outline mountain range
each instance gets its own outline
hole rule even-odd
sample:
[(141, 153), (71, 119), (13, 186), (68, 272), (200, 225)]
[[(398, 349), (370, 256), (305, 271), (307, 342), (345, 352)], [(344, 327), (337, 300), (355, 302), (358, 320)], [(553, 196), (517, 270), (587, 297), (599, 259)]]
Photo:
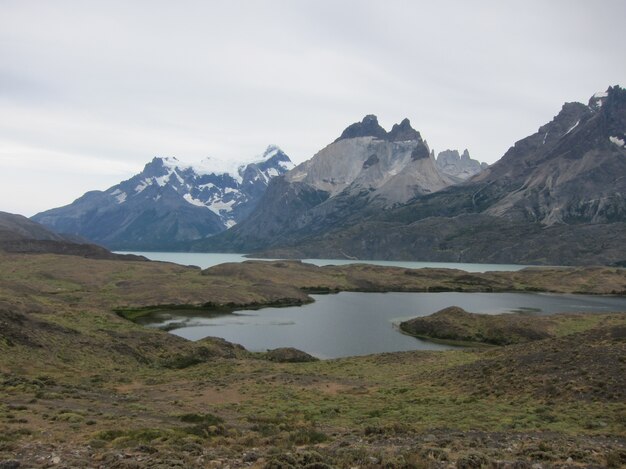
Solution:
[(407, 161), (402, 151), (393, 152), (398, 142), (380, 129), (371, 118), (348, 128), (339, 139), (310, 160), (272, 183), (255, 212), (241, 224), (218, 236), (196, 242), (192, 248), (200, 250), (252, 251), (271, 257), (310, 257), (548, 264), (623, 263), (626, 259), (626, 136), (626, 90), (616, 86), (593, 96), (588, 103), (566, 103), (552, 121), (540, 127), (537, 132), (515, 143), (499, 161), (459, 184), (446, 186), (444, 178), (430, 178), (425, 183), (410, 170), (419, 164), (419, 176), (430, 174), (434, 162), (419, 134), (408, 131), (406, 139), (399, 142), (411, 153), (409, 167), (393, 174), (396, 182), (405, 175), (414, 182), (410, 191), (387, 190), (389, 185), (361, 184), (359, 178), (333, 186), (327, 184), (328, 175), (312, 169), (322, 165), (330, 151), (343, 167), (349, 159), (355, 167), (372, 151), (374, 161), (387, 151), (399, 161)]
[(78, 235), (111, 249), (126, 250), (161, 250), (176, 249), (180, 242), (203, 238), (225, 230), (248, 216), (255, 207), (271, 179), (285, 173), (294, 166), (288, 156), (277, 146), (270, 145), (261, 156), (249, 162), (233, 163), (210, 157), (197, 164), (186, 164), (173, 157), (156, 157), (146, 165), (142, 172), (104, 191), (90, 191), (69, 205), (39, 213), (31, 218), (59, 233)]
[(626, 91), (617, 85), (593, 96), (588, 103), (566, 103), (550, 122), (540, 127), (537, 132), (518, 141), (491, 167), (470, 158), (468, 151), (447, 150), (436, 155), (407, 118), (386, 131), (372, 114), (346, 128), (337, 139), (297, 167), (276, 147), (270, 147), (259, 160), (233, 169), (209, 160), (198, 166), (185, 165), (172, 158), (155, 158), (142, 173), (103, 192), (89, 192), (69, 206), (37, 214), (34, 219), (59, 232), (77, 234), (115, 249), (164, 249), (215, 252), (251, 252), (266, 257), (385, 259), (437, 261), (545, 264), (626, 264), (626, 147)]

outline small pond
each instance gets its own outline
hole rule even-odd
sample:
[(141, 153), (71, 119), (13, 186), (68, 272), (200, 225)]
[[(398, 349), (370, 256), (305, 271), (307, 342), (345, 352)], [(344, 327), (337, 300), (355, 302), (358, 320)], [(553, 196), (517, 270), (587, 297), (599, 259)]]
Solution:
[(295, 347), (320, 358), (333, 358), (387, 352), (415, 350), (442, 350), (454, 347), (422, 340), (402, 334), (396, 326), (401, 321), (418, 316), (425, 316), (449, 306), (459, 306), (470, 312), (495, 314), (510, 312), (526, 312), (530, 314), (551, 314), (559, 312), (605, 312), (626, 311), (626, 297), (514, 293), (342, 293), (330, 295), (312, 295), (316, 302), (304, 306), (237, 311), (232, 313), (213, 315), (199, 312), (163, 311), (143, 318), (141, 322), (150, 327), (166, 328), (172, 333), (195, 341), (208, 336), (220, 337), (243, 346), (252, 351), (261, 351), (281, 347)]

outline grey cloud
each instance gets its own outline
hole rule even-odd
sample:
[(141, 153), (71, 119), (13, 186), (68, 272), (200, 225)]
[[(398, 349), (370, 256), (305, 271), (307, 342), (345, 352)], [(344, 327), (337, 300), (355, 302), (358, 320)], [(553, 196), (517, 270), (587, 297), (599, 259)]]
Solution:
[[(305, 160), (335, 138), (345, 126), (373, 112), (387, 128), (406, 116), (435, 149), (468, 147), (473, 156), (493, 163), (512, 144), (552, 118), (564, 101), (587, 100), (592, 93), (613, 84), (626, 84), (626, 64), (621, 58), (626, 36), (623, 26), (626, 4), (620, 0), (595, 3), (584, 1), (465, 1), (415, 2), (397, 0), (377, 1), (182, 1), (68, 1), (45, 2), (22, 0), (0, 2), (0, 149), (20, 147), (45, 172), (47, 160), (35, 158), (44, 151), (71, 156), (50, 163), (55, 178), (40, 178), (37, 195), (2, 209), (30, 213), (50, 207), (51, 199), (41, 194), (68, 191), (79, 197), (85, 186), (72, 175), (77, 159), (119, 161), (129, 168), (139, 168), (154, 155), (170, 155), (193, 161), (212, 154), (233, 159), (260, 153), (269, 142), (279, 144), (295, 161)], [(6, 188), (0, 188), (0, 201), (12, 201)]]

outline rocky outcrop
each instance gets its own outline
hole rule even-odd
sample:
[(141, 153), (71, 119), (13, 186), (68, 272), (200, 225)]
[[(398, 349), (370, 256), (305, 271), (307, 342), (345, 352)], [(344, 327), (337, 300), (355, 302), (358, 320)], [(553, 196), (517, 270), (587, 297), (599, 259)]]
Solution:
[(307, 353), (295, 348), (287, 347), (270, 350), (264, 354), (265, 358), (271, 361), (286, 363), (302, 363), (307, 362), (318, 361), (317, 358)]
[(384, 140), (392, 142), (405, 141), (421, 141), (422, 138), (419, 132), (413, 129), (408, 118), (403, 119), (400, 123), (393, 125), (391, 131), (387, 132), (378, 122), (377, 116), (373, 115), (366, 115), (362, 121), (352, 124), (346, 128), (335, 142), (345, 139), (349, 139), (361, 137), (373, 137), (380, 140)]
[(386, 138), (390, 141), (394, 142), (401, 141), (421, 141), (422, 139), (420, 133), (414, 129), (412, 127), (408, 118), (404, 118), (399, 124), (394, 124), (390, 132), (388, 133)]
[(345, 139), (349, 139), (361, 137), (374, 137), (380, 139), (385, 139), (387, 136), (387, 132), (378, 124), (377, 116), (373, 115), (366, 115), (361, 122), (355, 123), (347, 127), (342, 133), (339, 138), (334, 141), (336, 142)]
[(458, 180), (463, 181), (481, 172), (488, 167), (488, 163), (482, 163), (477, 160), (471, 159), (470, 154), (466, 148), (461, 155), (457, 150), (445, 150), (437, 155), (436, 161), (438, 169), (443, 173)]

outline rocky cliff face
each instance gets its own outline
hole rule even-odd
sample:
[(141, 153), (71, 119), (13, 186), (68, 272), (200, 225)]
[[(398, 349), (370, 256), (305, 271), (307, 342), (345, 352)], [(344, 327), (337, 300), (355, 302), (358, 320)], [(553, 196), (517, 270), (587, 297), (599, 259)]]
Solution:
[(69, 205), (37, 214), (32, 219), (59, 232), (79, 235), (110, 248), (146, 250), (153, 249), (174, 249), (182, 242), (201, 238), (223, 231), (246, 217), (255, 207), (271, 179), (294, 167), (289, 158), (278, 147), (269, 146), (262, 156), (246, 164), (239, 164), (209, 158), (196, 165), (186, 164), (174, 158), (154, 158), (141, 173), (106, 190), (89, 192)]
[(476, 198), (477, 203), (488, 205), (484, 213), (516, 221), (538, 222), (544, 225), (592, 223), (608, 223), (626, 220), (626, 148), (620, 144), (626, 130), (626, 90), (613, 86), (604, 93), (596, 93), (587, 106), (581, 103), (566, 103), (551, 122), (541, 127), (538, 132), (517, 142), (499, 161), (476, 178), (477, 184), (483, 190)]
[(477, 160), (471, 158), (467, 149), (465, 149), (462, 154), (459, 154), (458, 150), (446, 150), (438, 154), (436, 159), (437, 167), (441, 172), (460, 181), (464, 181), (481, 172), (489, 166), (487, 163), (482, 163)]
[(379, 125), (376, 116), (368, 115), (361, 122), (350, 125), (337, 140), (320, 151), (309, 160), (273, 181), (255, 212), (241, 224), (221, 236), (199, 242), (193, 249), (213, 249), (246, 250), (287, 242), (316, 233), (322, 233), (341, 225), (353, 223), (372, 211), (386, 210), (418, 197), (436, 192), (454, 183), (453, 179), (439, 172), (427, 144), (406, 118), (388, 132)]
[(288, 182), (304, 184), (327, 193), (330, 200), (339, 194), (348, 195), (357, 195), (367, 192), (370, 200), (378, 199), (379, 205), (388, 206), (405, 202), (418, 195), (436, 192), (452, 184), (453, 180), (438, 172), (427, 144), (418, 132), (412, 128), (407, 118), (387, 132), (378, 125), (376, 117), (371, 115), (365, 117), (361, 123), (353, 124), (344, 131), (339, 139), (319, 152), (312, 158), (293, 169), (285, 177)]

